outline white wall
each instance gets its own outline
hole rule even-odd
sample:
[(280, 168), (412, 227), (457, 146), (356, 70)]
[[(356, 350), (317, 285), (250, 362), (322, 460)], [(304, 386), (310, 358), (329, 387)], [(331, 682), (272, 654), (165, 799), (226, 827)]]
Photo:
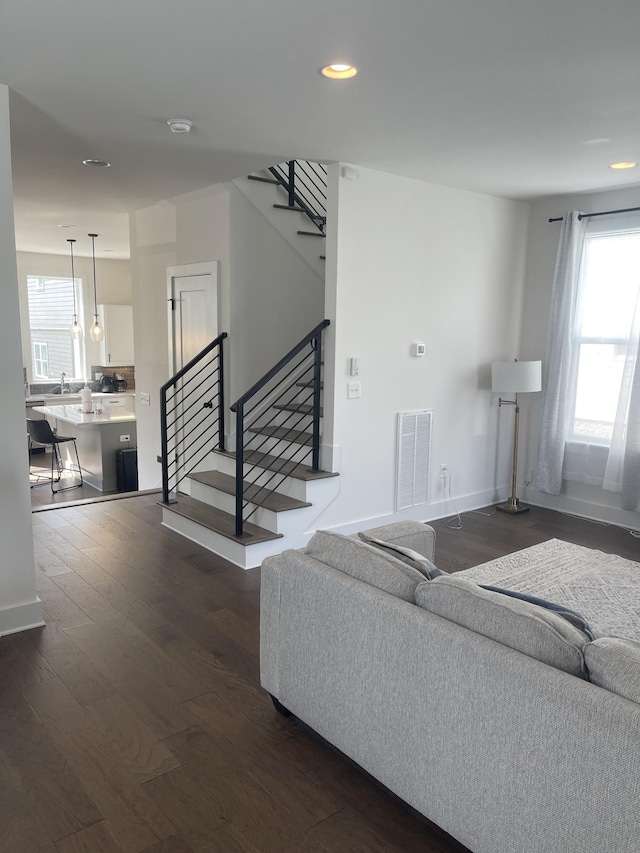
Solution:
[[(340, 472), (338, 496), (314, 522), (316, 527), (362, 528), (363, 523), (409, 517), (427, 520), (454, 512), (446, 502), (438, 465), (447, 463), (452, 476), (452, 492), (459, 508), (479, 507), (508, 494), (511, 419), (500, 443), (497, 399), (490, 393), (489, 362), (518, 356), (528, 205), (357, 168), (357, 181), (341, 179), (339, 164), (330, 167), (327, 255), (327, 315), (331, 320), (325, 347), (325, 408), (329, 415), (322, 458)], [(394, 516), (396, 412), (433, 409), (431, 503)], [(362, 399), (347, 400), (348, 358), (359, 357)], [(426, 358), (410, 356), (411, 343), (426, 342)], [(333, 431), (330, 425), (331, 409), (334, 414)]]
[[(231, 299), (230, 330), (231, 400), (235, 400), (251, 386), (308, 332), (324, 318), (324, 281), (235, 185), (229, 186), (230, 201)], [(323, 241), (315, 239), (317, 252), (321, 254), (324, 248)], [(314, 240), (298, 235), (298, 241)]]
[(20, 332), (20, 324), (13, 212), (8, 88), (0, 84), (0, 280), (2, 284), (3, 303), (0, 315), (0, 391), (3, 414), (3, 435), (0, 444), (0, 480), (2, 487), (0, 502), (0, 540), (2, 551), (0, 562), (0, 635), (43, 624), (41, 604), (36, 594), (29, 486)]
[[(17, 260), (21, 318), (23, 363), (26, 367), (30, 362), (30, 350), (27, 286), (27, 276), (57, 276), (71, 278), (70, 254), (58, 255), (18, 252)], [(96, 258), (96, 291), (98, 304), (132, 304), (131, 270), (129, 261)], [(85, 342), (87, 377), (91, 364), (99, 364), (99, 344), (91, 340), (88, 334), (89, 328), (93, 322), (94, 306), (92, 257), (77, 256), (77, 242), (74, 246), (74, 265), (76, 278), (82, 281), (79, 310), (79, 321), (85, 333)]]
[[(640, 206), (640, 189), (634, 189), (544, 198), (532, 203), (529, 227), (523, 317), (522, 358), (545, 358), (550, 303), (559, 234), (559, 223), (549, 223), (549, 218), (558, 217), (571, 210), (593, 212), (628, 208)], [(565, 481), (560, 497), (551, 496), (537, 491), (529, 485), (521, 489), (522, 495), (528, 502), (635, 528), (640, 526), (638, 514), (621, 510), (619, 494), (603, 490), (599, 487)], [(523, 480), (531, 480), (536, 468), (542, 395), (528, 395), (528, 404), (533, 414), (531, 438), (523, 453), (521, 464)]]

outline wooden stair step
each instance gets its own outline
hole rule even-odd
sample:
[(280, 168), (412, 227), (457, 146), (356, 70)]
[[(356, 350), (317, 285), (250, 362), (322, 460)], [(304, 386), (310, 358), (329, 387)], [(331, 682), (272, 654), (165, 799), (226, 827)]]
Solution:
[[(273, 471), (304, 481), (309, 481), (338, 476), (338, 472), (313, 471), (308, 463), (299, 463), (257, 451), (247, 451), (244, 458), (245, 463), (268, 470)], [(213, 452), (235, 460), (236, 456), (235, 452), (218, 450)]]
[(279, 181), (273, 178), (268, 178), (260, 176), (252, 175), (247, 175), (248, 179), (251, 180), (267, 183), (271, 184), (280, 185)]
[(298, 230), (297, 233), (299, 235), (310, 236), (314, 237), (325, 238), (326, 234), (320, 231), (313, 232), (302, 230)]
[[(290, 403), (287, 404), (275, 404), (274, 408), (279, 410), (302, 414), (305, 415), (313, 415), (313, 405)], [(320, 411), (320, 416), (323, 417), (323, 411), (321, 406)]]
[(247, 431), (257, 434), (272, 437), (281, 440), (289, 441), (306, 446), (311, 446), (313, 442), (313, 436), (310, 434), (301, 430), (278, 426), (267, 426), (261, 427), (260, 425), (249, 427)]
[[(298, 387), (303, 387), (308, 388), (313, 387), (313, 381), (309, 381), (305, 382), (297, 382), (296, 385)], [(324, 384), (321, 380), (320, 386), (322, 390), (324, 388)]]
[(235, 516), (213, 507), (181, 493), (175, 496), (175, 502), (168, 503), (158, 502), (163, 508), (182, 516), (233, 541), (245, 546), (281, 538), (283, 534), (278, 534), (260, 527), (249, 522), (244, 523), (245, 536), (239, 537), (235, 536)]
[(296, 206), (292, 206), (280, 204), (273, 204), (273, 207), (278, 209), (301, 213), (305, 213), (305, 210), (303, 208)]
[[(304, 502), (264, 487), (259, 486), (249, 481), (243, 481), (244, 499), (252, 503), (256, 503), (274, 512), (280, 512), (312, 506), (310, 502)], [(216, 471), (209, 472), (197, 472), (189, 475), (189, 479), (205, 484), (228, 494), (235, 495), (236, 483), (235, 477)]]

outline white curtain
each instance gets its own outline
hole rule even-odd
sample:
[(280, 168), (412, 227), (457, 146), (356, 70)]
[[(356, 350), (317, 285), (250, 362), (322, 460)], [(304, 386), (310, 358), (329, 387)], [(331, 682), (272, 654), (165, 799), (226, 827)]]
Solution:
[(549, 321), (549, 331), (543, 379), (543, 407), (536, 484), (537, 490), (556, 495), (560, 494), (562, 483), (562, 471), (568, 423), (572, 413), (569, 408), (567, 391), (572, 362), (573, 336), (581, 262), (587, 223), (586, 218), (580, 219), (580, 212), (574, 211), (565, 214), (562, 223), (555, 270)]
[(573, 333), (578, 309), (580, 276), (587, 224), (587, 218), (580, 219), (577, 210), (564, 215), (556, 263), (549, 323), (549, 332), (543, 389), (543, 406), (536, 489), (555, 495), (560, 493), (563, 476), (563, 462), (566, 470), (565, 477), (587, 483), (601, 483), (604, 489), (621, 493), (621, 508), (628, 510), (640, 509), (640, 272), (633, 316), (629, 318), (630, 330), (611, 443), (605, 462), (602, 452), (605, 448), (579, 444), (565, 446), (571, 416), (569, 387), (573, 356)]

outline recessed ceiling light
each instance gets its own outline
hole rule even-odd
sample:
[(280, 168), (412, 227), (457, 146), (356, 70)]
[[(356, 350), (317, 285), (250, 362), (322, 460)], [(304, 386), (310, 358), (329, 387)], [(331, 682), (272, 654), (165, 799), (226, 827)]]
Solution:
[(59, 224), (58, 226), (59, 228), (68, 229), (72, 229), (76, 228), (76, 226), (72, 224)]
[(180, 119), (175, 119), (173, 120), (168, 120), (167, 123), (173, 133), (189, 133), (194, 124), (190, 120)]
[(616, 170), (621, 170), (633, 168), (637, 166), (637, 162), (633, 162), (629, 161), (630, 162), (621, 162), (609, 164), (609, 168)]
[(331, 64), (321, 68), (321, 74), (326, 77), (332, 79), (347, 79), (355, 76), (358, 72), (356, 68), (347, 64)]
[(110, 163), (104, 160), (96, 159), (86, 159), (82, 161), (84, 165), (96, 167), (101, 168), (110, 167)]

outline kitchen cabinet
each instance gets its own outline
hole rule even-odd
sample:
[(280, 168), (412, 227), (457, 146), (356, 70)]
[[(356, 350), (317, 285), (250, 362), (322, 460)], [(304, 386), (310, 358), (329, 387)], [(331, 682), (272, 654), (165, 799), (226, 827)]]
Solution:
[(102, 366), (121, 366), (134, 364), (133, 327), (132, 305), (107, 305), (103, 304), (98, 306), (99, 319), (104, 329), (104, 335), (100, 345), (100, 358)]

